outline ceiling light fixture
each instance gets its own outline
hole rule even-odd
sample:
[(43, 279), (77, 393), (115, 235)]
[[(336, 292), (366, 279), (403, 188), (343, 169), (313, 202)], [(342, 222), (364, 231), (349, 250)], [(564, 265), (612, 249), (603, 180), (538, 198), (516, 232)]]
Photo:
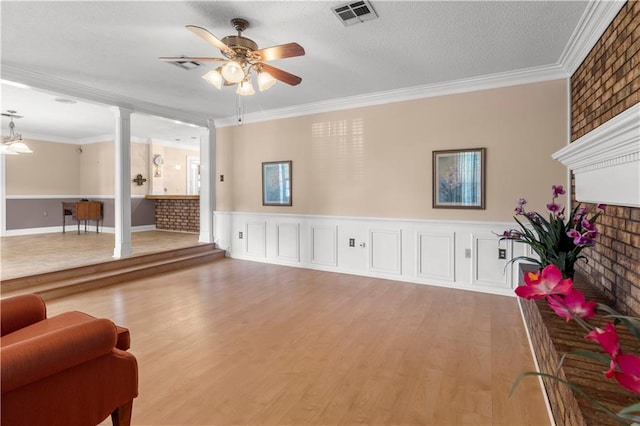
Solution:
[(2, 146), (0, 146), (0, 154), (10, 155), (25, 154), (34, 152), (23, 142), (21, 135), (15, 132), (15, 124), (13, 120), (15, 118), (22, 118), (21, 116), (15, 115), (16, 111), (14, 110), (7, 110), (7, 113), (2, 113), (3, 116), (10, 117), (9, 130), (9, 136), (3, 138)]
[(255, 90), (251, 82), (252, 74), (256, 74), (259, 91), (265, 91), (272, 87), (278, 80), (294, 87), (300, 83), (302, 78), (265, 63), (274, 60), (300, 56), (305, 54), (304, 48), (297, 43), (291, 43), (260, 49), (254, 41), (241, 34), (250, 24), (246, 19), (236, 18), (230, 21), (238, 35), (231, 35), (220, 39), (204, 28), (193, 25), (187, 25), (186, 28), (212, 45), (219, 49), (224, 58), (216, 57), (160, 57), (159, 60), (175, 63), (182, 63), (186, 61), (209, 62), (217, 62), (221, 65), (201, 77), (221, 91), (223, 86), (237, 85), (236, 93), (241, 96), (255, 95)]

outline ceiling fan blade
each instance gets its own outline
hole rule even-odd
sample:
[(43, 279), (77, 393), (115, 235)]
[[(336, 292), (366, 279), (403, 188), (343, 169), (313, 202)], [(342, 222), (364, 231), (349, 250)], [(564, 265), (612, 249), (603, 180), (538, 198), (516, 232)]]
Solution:
[(302, 80), (301, 78), (295, 75), (289, 73), (280, 69), (263, 63), (260, 63), (261, 67), (263, 71), (267, 72), (274, 78), (284, 83), (294, 86), (298, 85)]
[(259, 55), (261, 61), (269, 61), (273, 60), (299, 56), (305, 55), (305, 51), (303, 47), (297, 43), (290, 43), (261, 49), (251, 53)]
[(206, 41), (219, 49), (223, 52), (230, 55), (235, 55), (235, 52), (231, 49), (225, 44), (206, 29), (198, 26), (192, 25), (187, 25), (186, 28), (196, 35), (200, 37)]
[(199, 57), (198, 57), (159, 57), (158, 59), (162, 61), (169, 62), (186, 62), (190, 61), (199, 62), (209, 62), (224, 61), (228, 61), (228, 59), (224, 58)]

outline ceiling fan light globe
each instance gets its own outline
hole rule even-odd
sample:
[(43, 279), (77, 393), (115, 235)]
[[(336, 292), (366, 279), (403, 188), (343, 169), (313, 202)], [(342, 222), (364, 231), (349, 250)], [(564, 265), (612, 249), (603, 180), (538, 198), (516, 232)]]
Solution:
[(10, 145), (6, 144), (7, 143), (2, 143), (0, 146), (0, 155), (18, 155), (18, 153), (12, 150)]
[(241, 65), (234, 61), (230, 61), (222, 67), (221, 73), (225, 80), (231, 83), (239, 83), (243, 81), (245, 77), (244, 71)]
[(34, 152), (24, 143), (25, 142), (19, 141), (11, 144), (8, 149), (9, 150), (16, 153), (21, 153), (25, 154)]
[(219, 68), (208, 72), (204, 75), (201, 77), (204, 79), (209, 83), (216, 87), (219, 91), (222, 87), (223, 82), (223, 78)]
[(245, 80), (240, 83), (237, 88), (236, 93), (241, 96), (245, 96), (254, 95), (255, 91), (252, 84), (250, 80)]
[(276, 82), (276, 80), (267, 72), (262, 71), (258, 73), (258, 86), (260, 91), (265, 91), (272, 87)]

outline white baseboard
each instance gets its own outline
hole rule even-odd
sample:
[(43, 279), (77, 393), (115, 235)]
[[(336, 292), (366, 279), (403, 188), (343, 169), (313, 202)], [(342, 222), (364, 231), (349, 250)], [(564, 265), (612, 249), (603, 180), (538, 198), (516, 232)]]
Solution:
[[(8, 230), (6, 232), (6, 236), (19, 236), (54, 233), (62, 233), (63, 227), (61, 226), (55, 226), (53, 227), (25, 228), (24, 229)], [(139, 232), (156, 230), (155, 225), (142, 225), (132, 227), (132, 232)], [(115, 228), (111, 227), (100, 227), (99, 231), (103, 233), (107, 233), (111, 234), (115, 233)], [(77, 232), (77, 226), (68, 225), (66, 228), (67, 233)], [(87, 227), (87, 232), (95, 232), (95, 225)], [(81, 232), (84, 232), (84, 227), (81, 226)]]

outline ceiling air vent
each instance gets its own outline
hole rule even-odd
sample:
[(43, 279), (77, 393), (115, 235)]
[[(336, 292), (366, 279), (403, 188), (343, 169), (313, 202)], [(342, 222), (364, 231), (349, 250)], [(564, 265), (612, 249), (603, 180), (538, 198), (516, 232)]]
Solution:
[(176, 61), (168, 62), (182, 69), (189, 70), (195, 69), (196, 68), (202, 65), (203, 64), (185, 58), (185, 60), (183, 61)]
[(354, 2), (341, 5), (332, 9), (334, 13), (346, 27), (354, 24), (376, 19), (378, 16), (369, 2), (369, 1), (364, 0), (360, 1)]

